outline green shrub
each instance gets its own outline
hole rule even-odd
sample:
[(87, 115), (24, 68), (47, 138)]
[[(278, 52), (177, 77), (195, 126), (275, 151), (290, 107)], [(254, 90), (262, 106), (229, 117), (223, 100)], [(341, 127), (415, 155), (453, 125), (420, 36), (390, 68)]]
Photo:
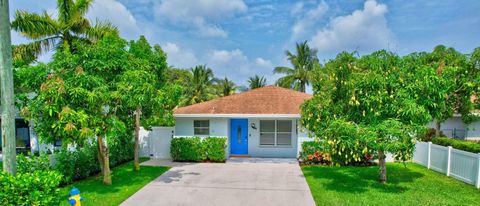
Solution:
[(175, 161), (190, 161), (197, 162), (205, 160), (205, 151), (200, 137), (179, 137), (177, 138), (173, 138), (171, 142), (171, 147), (170, 151), (172, 159)]
[(436, 137), (432, 139), (432, 143), (439, 145), (446, 146), (450, 146), (456, 149), (461, 150), (462, 150), (474, 153), (480, 153), (480, 143), (471, 141), (461, 140), (445, 137)]
[(68, 184), (74, 182), (72, 181), (83, 179), (93, 174), (100, 172), (100, 169), (97, 158), (97, 151), (96, 144), (86, 144), (81, 148), (79, 147), (75, 149), (71, 150), (63, 149), (54, 155), (56, 160), (55, 169), (60, 172), (63, 176), (62, 184)]
[(121, 135), (113, 139), (109, 139), (108, 145), (109, 147), (109, 155), (110, 165), (113, 167), (129, 161), (133, 160), (134, 152), (134, 144), (133, 137), (128, 135)]
[(13, 176), (3, 172), (0, 173), (0, 205), (58, 205), (60, 196), (58, 187), (62, 178), (58, 172), (54, 171), (35, 171), (31, 173), (18, 173), (17, 175)]
[[(70, 150), (66, 149), (61, 150), (55, 154), (55, 161), (56, 159), (55, 169), (60, 172), (63, 176), (62, 184), (68, 184), (74, 181), (86, 178), (101, 171), (97, 157), (97, 143), (95, 142), (82, 144), (82, 147), (79, 146), (75, 149)], [(118, 165), (133, 159), (133, 144), (132, 137), (124, 136), (120, 136), (115, 138), (109, 139), (109, 147), (110, 167), (114, 167)]]
[(225, 162), (226, 158), (225, 150), (226, 146), (226, 138), (222, 137), (209, 137), (202, 140), (203, 146), (205, 150), (206, 155), (206, 159), (215, 162)]
[(302, 164), (330, 164), (331, 160), (330, 156), (328, 152), (328, 145), (327, 143), (326, 145), (324, 141), (306, 141), (302, 142), (300, 154), (299, 159)]
[[(434, 138), (436, 134), (436, 129), (432, 128), (428, 128), (426, 132), (423, 136), (420, 137), (420, 140), (426, 142), (432, 141), (433, 137)], [(440, 135), (441, 137), (445, 137), (445, 134), (444, 136), (443, 131), (440, 131)]]
[(48, 171), (53, 169), (50, 162), (49, 155), (42, 153), (37, 156), (33, 155), (30, 155), (26, 156), (22, 154), (17, 155), (16, 159), (17, 161), (17, 172), (20, 173), (32, 173), (36, 171)]

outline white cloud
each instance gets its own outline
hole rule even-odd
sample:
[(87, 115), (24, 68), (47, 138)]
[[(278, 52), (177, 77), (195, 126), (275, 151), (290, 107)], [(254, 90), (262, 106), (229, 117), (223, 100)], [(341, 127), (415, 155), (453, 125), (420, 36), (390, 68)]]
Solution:
[(355, 10), (352, 14), (345, 16), (340, 16), (335, 18), (324, 28), (316, 33), (311, 40), (311, 45), (317, 48), (322, 52), (338, 52), (343, 50), (354, 49), (361, 51), (369, 51), (388, 47), (389, 44), (395, 43), (395, 39), (394, 35), (388, 27), (385, 15), (388, 10), (387, 5), (378, 3), (374, 0), (369, 0), (364, 3), (364, 10)]
[(155, 18), (161, 21), (165, 19), (169, 20), (172, 23), (181, 26), (193, 26), (198, 31), (200, 35), (210, 37), (227, 37), (227, 32), (214, 22), (222, 21), (222, 19), (230, 17), (238, 13), (246, 12), (248, 6), (241, 0), (198, 0), (194, 1), (186, 0), (164, 0), (154, 6), (154, 12)]
[(169, 42), (164, 46), (162, 48), (167, 54), (167, 60), (168, 64), (176, 67), (183, 68), (189, 68), (199, 64), (199, 62), (197, 58), (194, 53), (188, 50), (181, 48), (177, 45), (174, 43)]
[(93, 24), (96, 18), (103, 21), (107, 20), (111, 22), (113, 25), (117, 26), (119, 30), (122, 37), (129, 39), (137, 39), (140, 34), (140, 30), (137, 24), (136, 20), (130, 11), (121, 3), (115, 0), (103, 0), (99, 1), (94, 1), (93, 5), (90, 8), (88, 14), (87, 12), (87, 17), (91, 19)]
[[(306, 31), (311, 30), (311, 29), (319, 19), (323, 17), (329, 9), (328, 5), (323, 1), (321, 1), (316, 7), (310, 10), (305, 11), (305, 15), (297, 17), (296, 23), (292, 26), (291, 31), (292, 29), (292, 35), (291, 40), (296, 40), (304, 35)], [(299, 3), (295, 4), (292, 9), (292, 15), (298, 16), (304, 10), (303, 3)]]
[(268, 60), (261, 58), (256, 58), (255, 63), (260, 66), (268, 68), (273, 68), (273, 65), (271, 61), (269, 60)]
[(268, 76), (272, 73), (273, 66), (269, 59), (257, 58), (251, 61), (242, 51), (238, 49), (232, 50), (214, 50), (208, 53), (205, 59), (209, 67), (213, 69), (217, 77), (222, 77), (226, 76), (231, 79), (238, 84), (246, 84), (246, 80), (251, 76), (256, 74), (260, 75), (264, 75), (269, 80)]

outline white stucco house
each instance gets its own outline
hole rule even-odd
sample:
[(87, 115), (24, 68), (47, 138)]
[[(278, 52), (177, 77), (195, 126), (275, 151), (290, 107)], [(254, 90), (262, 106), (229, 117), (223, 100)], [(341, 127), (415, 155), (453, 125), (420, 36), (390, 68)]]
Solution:
[(302, 132), (303, 130), (299, 124), (300, 112), (300, 106), (305, 100), (310, 99), (312, 95), (292, 90), (274, 86), (264, 87), (184, 107), (178, 108), (174, 110), (174, 115), (176, 122), (174, 130), (174, 136), (179, 137), (188, 137), (197, 136), (201, 137), (218, 136), (227, 138), (227, 156), (268, 157), (288, 157), (295, 158), (300, 150), (301, 142), (308, 139), (308, 135)]
[[(454, 116), (441, 123), (440, 129), (443, 133), (445, 136), (458, 139), (473, 140), (480, 140), (480, 121), (476, 121), (468, 124), (463, 121), (461, 116), (462, 115), (456, 114)], [(426, 126), (429, 128), (434, 128), (436, 127), (435, 122), (436, 121), (433, 121)]]

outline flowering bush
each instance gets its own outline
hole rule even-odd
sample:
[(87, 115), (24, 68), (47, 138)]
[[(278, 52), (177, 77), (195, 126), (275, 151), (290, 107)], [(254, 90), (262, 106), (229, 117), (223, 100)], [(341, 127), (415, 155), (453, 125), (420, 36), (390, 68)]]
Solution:
[(328, 165), (331, 164), (331, 158), (329, 153), (328, 152), (328, 145), (327, 145), (322, 141), (306, 141), (302, 143), (302, 150), (301, 150), (299, 159), (302, 164), (324, 164)]

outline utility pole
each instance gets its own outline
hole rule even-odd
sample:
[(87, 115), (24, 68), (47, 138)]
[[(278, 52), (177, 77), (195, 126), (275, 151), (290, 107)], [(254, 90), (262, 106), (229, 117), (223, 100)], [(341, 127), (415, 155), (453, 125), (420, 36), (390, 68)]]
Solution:
[(3, 165), (3, 170), (8, 173), (14, 175), (16, 174), (16, 152), (15, 129), (14, 97), (13, 88), (12, 50), (11, 41), (11, 34), (9, 14), (9, 4), (8, 0), (0, 0), (0, 76), (1, 98), (1, 133), (2, 137)]

